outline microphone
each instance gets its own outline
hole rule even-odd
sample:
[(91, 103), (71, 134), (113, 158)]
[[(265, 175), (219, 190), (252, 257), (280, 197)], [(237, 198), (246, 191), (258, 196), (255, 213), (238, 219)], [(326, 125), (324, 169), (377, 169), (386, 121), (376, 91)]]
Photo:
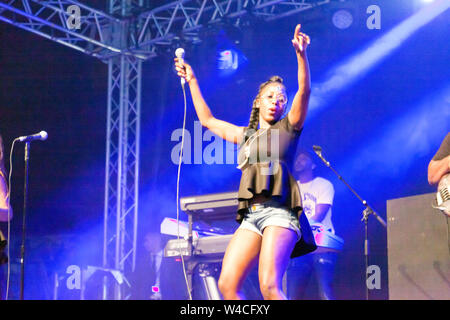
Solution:
[(320, 146), (313, 145), (313, 149), (316, 154), (320, 156), (322, 149)]
[[(183, 64), (184, 62), (184, 58), (185, 52), (183, 48), (177, 48), (175, 52), (176, 57), (178, 58), (180, 63)], [(183, 85), (185, 84), (185, 80), (182, 76), (181, 78), (181, 84)]]
[(47, 139), (48, 135), (46, 131), (41, 131), (39, 133), (27, 136), (22, 136), (17, 139), (21, 142), (28, 142), (36, 140), (40, 140), (43, 141)]
[(329, 167), (330, 165), (330, 163), (324, 159), (324, 157), (322, 155), (322, 148), (319, 146), (313, 145), (313, 149), (314, 151), (317, 155), (325, 164), (325, 165)]

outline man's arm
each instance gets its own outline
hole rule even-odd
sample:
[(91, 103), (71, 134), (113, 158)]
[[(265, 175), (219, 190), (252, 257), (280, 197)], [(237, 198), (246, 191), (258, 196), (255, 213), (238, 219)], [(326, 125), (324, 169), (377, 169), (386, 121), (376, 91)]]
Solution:
[(320, 223), (324, 220), (329, 210), (332, 206), (334, 197), (334, 188), (331, 182), (323, 178), (317, 197), (317, 203), (315, 207), (315, 214), (310, 218), (313, 220)]
[(428, 181), (430, 185), (437, 185), (442, 177), (446, 174), (450, 172), (450, 155), (448, 155), (448, 156), (440, 160), (431, 160), (428, 167)]
[(435, 155), (433, 157), (428, 166), (428, 181), (430, 185), (437, 185), (441, 179), (444, 175), (450, 172), (450, 133), (447, 133)]
[(331, 205), (329, 204), (317, 204), (315, 207), (315, 215), (310, 218), (312, 220), (320, 223), (325, 217), (328, 211), (331, 207)]

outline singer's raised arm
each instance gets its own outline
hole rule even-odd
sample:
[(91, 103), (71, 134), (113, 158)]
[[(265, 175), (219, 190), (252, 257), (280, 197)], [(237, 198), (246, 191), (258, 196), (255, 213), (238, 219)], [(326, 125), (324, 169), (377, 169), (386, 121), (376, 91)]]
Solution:
[(240, 127), (225, 121), (215, 118), (203, 97), (198, 81), (191, 66), (184, 61), (181, 63), (178, 58), (175, 58), (175, 65), (178, 75), (179, 76), (184, 78), (189, 85), (190, 90), (196, 112), (201, 124), (223, 139), (236, 144), (240, 143), (243, 136), (244, 127)]
[(296, 93), (290, 110), (288, 114), (288, 119), (291, 125), (298, 130), (302, 129), (307, 113), (311, 88), (310, 81), (310, 74), (308, 61), (306, 53), (306, 49), (310, 42), (309, 37), (303, 33), (300, 32), (301, 25), (300, 24), (296, 26), (292, 42), (296, 52), (298, 67), (298, 89)]

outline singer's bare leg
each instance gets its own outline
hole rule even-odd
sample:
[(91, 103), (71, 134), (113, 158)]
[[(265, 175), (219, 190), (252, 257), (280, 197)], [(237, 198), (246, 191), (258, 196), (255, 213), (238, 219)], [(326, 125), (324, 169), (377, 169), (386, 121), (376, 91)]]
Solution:
[(243, 229), (237, 229), (230, 242), (226, 250), (223, 261), (221, 274), (219, 280), (219, 288), (225, 300), (239, 300), (244, 299), (243, 295), (239, 292), (245, 279), (252, 267), (257, 264), (259, 252), (261, 247), (262, 237), (258, 234), (252, 231)]
[(295, 231), (289, 229), (276, 226), (269, 226), (264, 229), (259, 262), (259, 280), (261, 292), (265, 300), (285, 300), (287, 299), (285, 295), (282, 291), (282, 278), (287, 268), (292, 251), (297, 241), (297, 235)]

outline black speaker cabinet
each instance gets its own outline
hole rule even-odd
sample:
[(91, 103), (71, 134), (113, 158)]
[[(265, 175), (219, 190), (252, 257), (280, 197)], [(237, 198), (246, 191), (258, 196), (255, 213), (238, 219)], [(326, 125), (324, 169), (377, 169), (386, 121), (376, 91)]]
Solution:
[(450, 268), (449, 227), (450, 219), (438, 210), (431, 207), (435, 197), (434, 193), (389, 200), (387, 202), (387, 209), (388, 231), (387, 229), (389, 284), (389, 300), (450, 300)]

